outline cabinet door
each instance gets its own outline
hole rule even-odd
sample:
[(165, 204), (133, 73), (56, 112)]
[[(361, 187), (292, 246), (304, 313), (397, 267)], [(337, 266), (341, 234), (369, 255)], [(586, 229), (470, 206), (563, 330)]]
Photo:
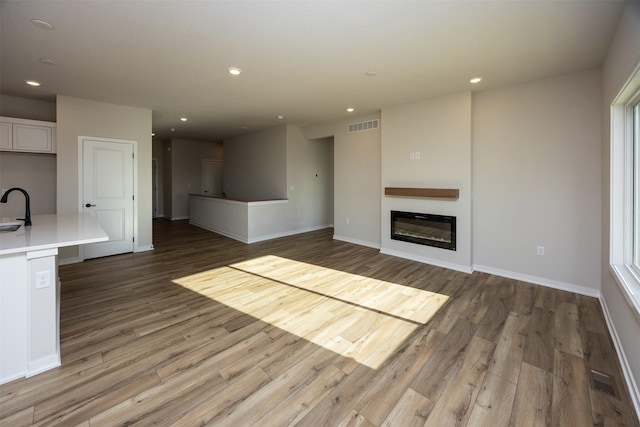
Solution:
[(12, 149), (12, 125), (9, 123), (0, 123), (0, 150), (8, 150)]
[(13, 124), (13, 148), (15, 151), (36, 152), (53, 152), (54, 148), (53, 146), (52, 129), (51, 127), (31, 125), (21, 124)]

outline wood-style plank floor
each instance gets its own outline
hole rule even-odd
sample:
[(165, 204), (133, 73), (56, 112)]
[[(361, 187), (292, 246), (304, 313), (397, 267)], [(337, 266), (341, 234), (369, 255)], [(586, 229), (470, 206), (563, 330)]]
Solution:
[[(69, 426), (163, 425), (278, 426), (639, 426), (597, 299), (480, 273), (466, 274), (379, 254), (377, 250), (332, 240), (330, 229), (250, 245), (246, 245), (178, 221), (154, 220), (154, 251), (98, 259), (59, 268), (62, 282), (61, 335), (62, 366), (39, 375), (0, 386), (0, 426), (56, 425)], [(613, 395), (595, 389), (589, 373), (592, 368), (614, 377)]]

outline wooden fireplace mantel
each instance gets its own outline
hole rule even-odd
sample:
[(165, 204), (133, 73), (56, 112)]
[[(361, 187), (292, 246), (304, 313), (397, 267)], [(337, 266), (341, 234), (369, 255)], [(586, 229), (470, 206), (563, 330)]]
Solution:
[(426, 188), (390, 187), (385, 187), (385, 195), (388, 196), (420, 197), (431, 198), (439, 198), (455, 200), (459, 198), (459, 189)]

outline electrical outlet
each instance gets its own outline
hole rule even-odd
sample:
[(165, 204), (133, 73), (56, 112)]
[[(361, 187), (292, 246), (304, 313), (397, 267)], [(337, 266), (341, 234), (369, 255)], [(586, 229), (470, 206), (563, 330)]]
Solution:
[(46, 270), (48, 271), (37, 272), (36, 275), (36, 287), (37, 289), (49, 287), (50, 285), (50, 271)]
[(346, 224), (349, 225), (350, 223), (350, 218), (346, 218)]
[(546, 255), (545, 254), (545, 250), (544, 246), (537, 246), (537, 255), (542, 256)]

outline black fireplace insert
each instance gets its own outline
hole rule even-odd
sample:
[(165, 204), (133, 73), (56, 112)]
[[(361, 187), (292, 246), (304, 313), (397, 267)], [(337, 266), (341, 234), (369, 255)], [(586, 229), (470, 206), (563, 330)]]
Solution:
[(456, 250), (456, 216), (450, 216), (419, 213), (396, 211), (391, 211), (391, 239), (404, 241), (408, 242), (451, 250)]

